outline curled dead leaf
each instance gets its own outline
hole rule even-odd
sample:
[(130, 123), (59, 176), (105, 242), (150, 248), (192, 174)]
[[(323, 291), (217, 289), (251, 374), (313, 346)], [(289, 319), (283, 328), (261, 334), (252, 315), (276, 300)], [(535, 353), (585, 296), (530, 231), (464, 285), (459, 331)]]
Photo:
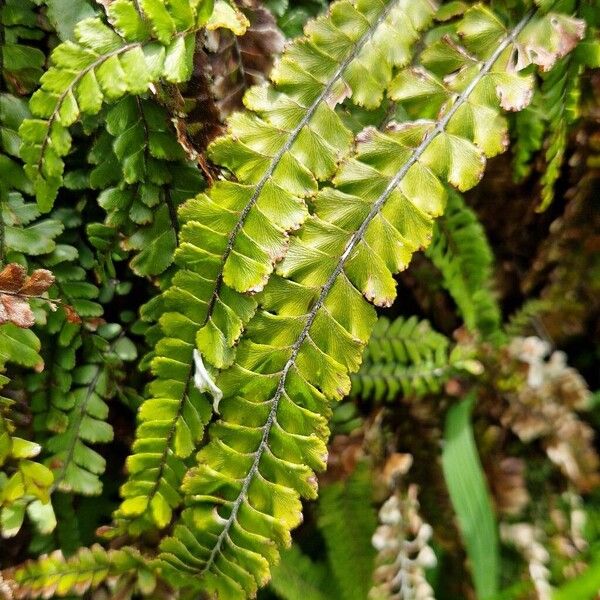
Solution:
[(28, 328), (34, 325), (35, 319), (33, 312), (29, 304), (29, 300), (35, 297), (39, 298), (55, 281), (54, 275), (46, 269), (35, 269), (29, 277), (24, 266), (14, 263), (10, 263), (0, 273), (0, 324), (9, 322), (21, 328)]
[(250, 25), (242, 36), (237, 36), (225, 28), (208, 32), (206, 45), (208, 60), (212, 73), (212, 91), (222, 118), (243, 107), (242, 99), (245, 92), (250, 86), (259, 84), (265, 81), (273, 65), (274, 59), (283, 49), (285, 38), (277, 27), (273, 15), (265, 8), (247, 0), (236, 3)]

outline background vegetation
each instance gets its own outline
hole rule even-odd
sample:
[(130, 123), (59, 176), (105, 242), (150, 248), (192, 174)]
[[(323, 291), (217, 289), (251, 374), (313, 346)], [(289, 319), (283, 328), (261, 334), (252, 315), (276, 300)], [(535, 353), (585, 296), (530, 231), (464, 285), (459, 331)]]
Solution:
[(600, 5), (597, 0), (497, 0), (481, 3), (417, 0), (272, 0), (0, 0), (0, 598), (265, 598), (320, 600), (592, 599), (600, 597), (600, 464), (596, 431), (600, 423), (600, 145)]

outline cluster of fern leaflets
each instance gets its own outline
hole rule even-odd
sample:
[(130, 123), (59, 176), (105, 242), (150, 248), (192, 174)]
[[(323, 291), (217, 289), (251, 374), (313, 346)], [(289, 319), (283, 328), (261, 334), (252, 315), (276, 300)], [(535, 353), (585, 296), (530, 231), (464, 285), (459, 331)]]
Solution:
[(176, 214), (177, 206), (202, 187), (202, 179), (195, 169), (188, 164), (164, 109), (150, 100), (128, 96), (113, 105), (106, 115), (106, 132), (99, 136), (90, 151), (89, 160), (95, 166), (89, 174), (90, 187), (102, 190), (98, 197), (98, 204), (108, 212), (104, 223), (88, 225), (88, 230), (95, 246), (108, 257), (115, 251), (116, 241), (122, 250), (136, 252), (130, 263), (131, 269), (139, 276), (159, 275), (172, 263), (179, 225)]
[[(5, 0), (0, 9), (0, 387), (0, 534), (16, 542), (11, 557), (0, 556), (0, 597), (189, 598), (240, 600), (272, 593), (285, 600), (302, 597), (359, 600), (409, 588), (386, 579), (411, 570), (377, 563), (377, 505), (385, 532), (407, 531), (427, 551), (434, 530), (418, 514), (417, 485), (399, 483), (421, 452), (436, 449), (429, 481), (441, 478), (451, 500), (441, 497), (440, 511), (453, 510), (478, 594), (498, 592), (497, 543), (493, 547), (486, 576), (485, 539), (474, 531), (469, 501), (484, 507), (486, 531), (497, 536), (483, 471), (490, 457), (477, 458), (478, 431), (471, 424), (487, 410), (499, 424), (485, 439), (490, 456), (502, 435), (520, 434), (518, 402), (536, 402), (546, 394), (564, 395), (569, 448), (544, 439), (549, 459), (572, 485), (591, 488), (597, 456), (578, 416), (588, 389), (560, 355), (545, 362), (536, 338), (509, 340), (494, 279), (493, 250), (467, 193), (482, 180), (488, 160), (506, 151), (516, 136), (515, 171), (525, 174), (545, 138), (547, 170), (541, 181), (544, 208), (558, 179), (587, 66), (595, 65), (597, 20), (585, 0), (475, 3), (422, 0), (333, 0), (305, 0), (295, 7), (282, 0)], [(457, 331), (449, 327), (444, 315), (390, 312), (398, 294), (416, 306), (428, 273)], [(317, 542), (302, 534), (292, 547), (292, 531), (303, 522), (303, 502), (318, 499), (314, 521)], [(403, 443), (399, 419), (407, 416), (422, 433), (423, 449)], [(583, 433), (581, 474), (568, 471), (578, 432)], [(424, 556), (418, 569), (422, 592), (433, 593), (423, 569), (436, 563)], [(420, 271), (412, 278), (403, 274), (420, 250)], [(384, 521), (414, 515), (419, 525)], [(468, 449), (469, 472), (456, 468)], [(539, 111), (545, 101), (555, 110), (542, 118)], [(457, 429), (469, 443), (456, 446)]]
[[(437, 119), (391, 124), (384, 133), (369, 128), (358, 136), (356, 154), (342, 163), (330, 186), (320, 190), (312, 201), (314, 207), (260, 296), (260, 308), (249, 323), (237, 349), (234, 365), (220, 373), (217, 383), (223, 394), (219, 407), (221, 418), (210, 429), (211, 441), (198, 454), (198, 466), (188, 473), (182, 487), (189, 500), (173, 536), (162, 542), (160, 559), (175, 572), (183, 570), (200, 575), (200, 585), (225, 597), (244, 597), (268, 580), (269, 563), (277, 560), (277, 546), (289, 544), (289, 530), (301, 522), (301, 499), (316, 497), (314, 470), (325, 468), (328, 404), (350, 392), (349, 373), (357, 369), (376, 316), (371, 304), (388, 307), (395, 299), (394, 273), (406, 268), (414, 251), (429, 243), (433, 218), (443, 212), (447, 182), (465, 191), (476, 184), (482, 176), (486, 158), (503, 150), (507, 127), (499, 109), (521, 110), (532, 96), (533, 76), (520, 74), (519, 69), (540, 60), (542, 47), (544, 60), (555, 60), (574, 46), (583, 33), (583, 24), (561, 14), (527, 15), (511, 30), (484, 6), (467, 11), (457, 30), (465, 49), (446, 37), (420, 55), (421, 67), (402, 70), (390, 85), (391, 98), (407, 103), (419, 97), (426, 110), (446, 106)], [(457, 71), (461, 75), (451, 79), (444, 76)]]
[[(217, 181), (208, 193), (187, 202), (179, 211), (183, 224), (175, 260), (178, 269), (162, 300), (160, 323), (164, 336), (156, 345), (151, 367), (157, 378), (150, 386), (152, 396), (141, 409), (141, 424), (129, 467), (134, 477), (123, 486), (125, 501), (119, 514), (137, 517), (150, 508), (157, 526), (166, 526), (171, 518), (170, 511), (181, 503), (178, 490), (185, 470), (183, 460), (191, 455), (203, 435), (203, 426), (210, 417), (210, 401), (202, 394), (206, 385), (193, 379), (207, 367), (224, 368), (232, 363), (235, 344), (256, 309), (256, 299), (246, 293), (261, 290), (274, 266), (286, 251), (289, 231), (299, 228), (308, 214), (303, 198), (317, 192), (319, 180), (331, 176), (339, 159), (350, 150), (352, 137), (333, 108), (348, 94), (358, 103), (378, 103), (391, 79), (393, 67), (409, 61), (410, 47), (433, 14), (432, 6), (425, 2), (406, 2), (338, 4), (307, 29), (307, 37), (289, 46), (271, 75), (272, 86), (252, 88), (244, 98), (250, 113), (235, 113), (228, 121), (229, 133), (209, 146), (211, 160), (228, 168), (236, 180)], [(322, 65), (317, 79), (310, 65), (316, 60)], [(161, 420), (160, 432), (155, 421)]]
[(391, 323), (384, 317), (378, 319), (367, 347), (360, 370), (351, 376), (352, 383), (351, 396), (366, 399), (371, 398), (376, 401), (393, 400), (400, 394), (407, 396), (439, 392), (446, 381), (458, 373), (478, 372), (480, 366), (469, 356), (468, 352), (459, 347), (449, 351), (450, 342), (444, 335), (434, 331), (428, 321), (418, 321), (414, 316), (408, 319), (399, 318)]

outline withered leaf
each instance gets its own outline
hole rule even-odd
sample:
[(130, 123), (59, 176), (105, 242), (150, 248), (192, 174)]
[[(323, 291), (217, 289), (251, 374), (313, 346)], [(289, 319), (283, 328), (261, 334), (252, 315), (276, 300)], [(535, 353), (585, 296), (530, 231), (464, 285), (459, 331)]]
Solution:
[(0, 273), (0, 290), (7, 292), (16, 292), (21, 289), (25, 281), (27, 274), (24, 267), (15, 263), (10, 263)]
[(245, 92), (250, 86), (259, 84), (265, 81), (273, 65), (274, 59), (283, 49), (285, 38), (277, 26), (273, 15), (265, 8), (249, 0), (239, 0), (238, 5), (251, 24), (244, 35), (236, 36), (224, 29), (207, 32), (207, 42), (208, 58), (212, 75), (212, 90), (222, 118), (243, 107), (242, 99)]
[(63, 308), (65, 312), (67, 321), (73, 324), (79, 324), (83, 321), (79, 315), (72, 306), (67, 304), (63, 304)]
[(28, 277), (19, 292), (20, 294), (24, 295), (35, 296), (40, 295), (48, 290), (51, 285), (53, 284), (55, 279), (53, 274), (49, 271), (45, 269), (37, 269)]
[(26, 328), (32, 327), (35, 321), (33, 313), (29, 305), (27, 300), (20, 296), (12, 296), (4, 294), (0, 294), (0, 324), (11, 322), (19, 327)]
[(46, 269), (35, 269), (29, 277), (23, 265), (11, 263), (0, 272), (0, 324), (10, 322), (19, 327), (26, 328), (33, 326), (35, 319), (29, 303), (30, 297), (38, 297), (48, 290), (55, 280), (54, 275)]
[(215, 175), (203, 155), (209, 143), (224, 131), (223, 120), (232, 112), (243, 107), (243, 96), (248, 87), (265, 81), (276, 57), (282, 50), (285, 38), (276, 25), (275, 19), (267, 9), (250, 0), (237, 0), (237, 6), (250, 23), (244, 35), (236, 36), (230, 30), (222, 28), (197, 34), (192, 77), (185, 87), (179, 89), (174, 86), (168, 89), (161, 99), (175, 116), (174, 121), (179, 142), (192, 160), (197, 161), (207, 177), (212, 180)]

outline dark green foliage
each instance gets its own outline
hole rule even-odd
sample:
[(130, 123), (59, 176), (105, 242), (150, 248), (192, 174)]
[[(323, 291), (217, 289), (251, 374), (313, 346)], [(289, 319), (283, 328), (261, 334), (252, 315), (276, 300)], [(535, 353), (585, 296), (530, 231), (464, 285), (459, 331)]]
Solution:
[(329, 565), (340, 591), (340, 597), (346, 600), (361, 600), (367, 597), (370, 588), (375, 552), (370, 542), (376, 526), (376, 517), (372, 502), (372, 474), (368, 464), (359, 465), (349, 480), (335, 483), (322, 488), (319, 506), (318, 526), (323, 535), (328, 553)]
[(360, 371), (352, 377), (352, 396), (379, 401), (385, 400), (390, 401), (401, 395), (420, 395), (439, 392), (445, 381), (468, 366), (466, 360), (460, 357), (460, 352), (450, 353), (450, 341), (443, 335), (433, 330), (427, 321), (418, 321), (415, 316), (408, 319), (399, 318), (392, 322), (385, 318), (379, 319), (371, 337)]
[[(199, 172), (186, 162), (184, 151), (178, 143), (167, 113), (164, 109), (152, 101), (129, 96), (118, 102), (106, 114), (106, 131), (99, 135), (87, 158), (94, 166), (89, 175), (89, 183), (92, 189), (100, 190), (97, 203), (108, 213), (104, 223), (88, 225), (92, 244), (102, 253), (110, 249), (106, 244), (107, 237), (127, 251), (134, 251), (135, 255), (130, 264), (133, 271), (140, 276), (159, 275), (172, 263), (178, 229), (177, 208), (186, 199), (198, 192), (203, 185)], [(111, 230), (103, 230), (107, 225)]]
[(55, 487), (62, 491), (97, 496), (101, 491), (99, 476), (105, 471), (105, 459), (89, 446), (112, 441), (114, 432), (106, 421), (109, 409), (107, 402), (115, 396), (116, 387), (123, 378), (122, 367), (123, 361), (133, 361), (138, 353), (131, 340), (124, 336), (120, 326), (107, 324), (100, 327), (96, 334), (82, 336), (82, 346), (78, 357), (73, 356), (72, 365), (77, 367), (62, 373), (62, 382), (71, 384), (68, 390), (62, 389), (60, 401), (52, 407), (58, 414), (57, 434), (52, 436), (46, 444), (55, 473)]
[(443, 280), (443, 285), (451, 295), (465, 324), (469, 330), (480, 333), (484, 338), (499, 340), (502, 336), (500, 331), (501, 321), (500, 309), (491, 288), (493, 277), (493, 256), (485, 233), (474, 212), (466, 205), (462, 196), (455, 192), (450, 192), (445, 214), (436, 224), (432, 243), (425, 253), (441, 273)]

